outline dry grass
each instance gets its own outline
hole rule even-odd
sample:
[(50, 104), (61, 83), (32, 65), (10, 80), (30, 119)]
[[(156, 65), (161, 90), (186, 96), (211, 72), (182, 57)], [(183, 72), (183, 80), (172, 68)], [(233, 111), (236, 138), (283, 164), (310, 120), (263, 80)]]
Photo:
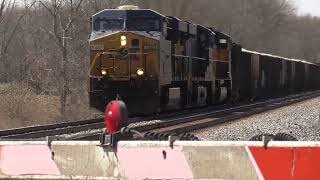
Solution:
[(0, 129), (4, 129), (28, 126), (50, 124), (65, 121), (70, 121), (94, 118), (102, 114), (98, 112), (89, 108), (85, 94), (76, 93), (76, 95), (69, 96), (67, 102), (67, 110), (66, 108), (67, 115), (66, 119), (62, 119), (60, 115), (59, 108), (60, 108), (59, 97), (55, 96), (40, 95), (36, 95), (33, 90), (33, 89), (22, 83), (12, 83), (8, 84), (4, 84), (0, 85)]
[(89, 107), (89, 101), (87, 93), (84, 91), (77, 91), (79, 92), (74, 92), (70, 95), (69, 95), (67, 99), (66, 116), (66, 120), (71, 121), (79, 120), (90, 119), (101, 117), (102, 113), (98, 111)]

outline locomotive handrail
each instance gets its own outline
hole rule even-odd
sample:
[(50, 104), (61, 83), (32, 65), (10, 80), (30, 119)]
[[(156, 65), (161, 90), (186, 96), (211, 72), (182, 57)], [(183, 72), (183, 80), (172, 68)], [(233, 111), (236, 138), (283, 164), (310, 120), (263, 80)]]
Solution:
[(128, 53), (128, 55), (147, 55), (152, 53)]
[(92, 70), (94, 67), (94, 66), (96, 63), (97, 58), (101, 56), (102, 54), (101, 53), (97, 53), (93, 60), (93, 61), (90, 67), (89, 75), (91, 75)]
[[(229, 61), (220, 60), (210, 59), (208, 60), (204, 58), (195, 57), (191, 57), (192, 61), (194, 59), (203, 61), (216, 62), (229, 63)], [(180, 55), (174, 54), (172, 55), (173, 57), (186, 58), (186, 60), (189, 60), (190, 56)]]
[(103, 67), (100, 69), (104, 70), (115, 69), (119, 69), (119, 67), (118, 66), (115, 66), (111, 67)]
[(172, 56), (176, 57), (189, 58), (189, 56), (180, 55), (174, 54)]
[(229, 63), (229, 61), (219, 60), (212, 60), (212, 62), (218, 62), (225, 63)]
[[(105, 54), (110, 55), (116, 55), (120, 53), (117, 52), (103, 52), (99, 54), (103, 55)], [(128, 53), (128, 55), (146, 55), (151, 53)]]
[[(90, 67), (89, 76), (92, 71), (94, 67), (94, 66), (96, 63), (97, 58), (101, 56), (102, 55), (106, 55), (104, 54), (111, 55), (116, 55), (119, 53), (115, 52), (105, 52), (107, 51), (103, 52), (97, 53), (93, 60), (93, 61)], [(147, 55), (152, 53), (128, 53), (128, 55)], [(131, 61), (130, 58), (129, 61)]]
[[(192, 59), (200, 60), (204, 60), (207, 61), (207, 59), (203, 58), (196, 57), (192, 57)], [(210, 62), (210, 59), (209, 60)]]

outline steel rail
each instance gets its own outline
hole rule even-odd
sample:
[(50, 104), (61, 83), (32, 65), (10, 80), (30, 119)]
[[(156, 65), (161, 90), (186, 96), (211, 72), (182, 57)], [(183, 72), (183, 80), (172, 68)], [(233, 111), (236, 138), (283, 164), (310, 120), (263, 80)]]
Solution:
[(95, 118), (97, 119), (93, 119), (78, 121), (64, 122), (55, 124), (43, 125), (34, 126), (18, 128), (8, 129), (4, 130), (0, 130), (0, 138), (8, 136), (13, 135), (23, 134), (32, 132), (49, 130), (53, 129), (57, 129), (67, 127), (79, 126), (84, 125), (96, 123), (103, 122), (103, 118)]
[[(65, 134), (77, 133), (83, 131), (101, 128), (105, 127), (104, 126), (104, 118), (98, 118), (86, 120), (65, 122), (54, 124), (33, 126), (27, 127), (0, 130), (0, 140), (7, 139), (27, 139), (44, 138), (47, 136), (55, 136)], [(128, 124), (136, 123), (145, 121), (149, 121), (157, 119), (162, 119), (176, 117), (181, 117), (185, 116), (189, 114), (196, 114), (200, 112), (207, 111), (229, 107), (231, 105), (219, 105), (217, 106), (201, 107), (191, 108), (180, 110), (170, 110), (165, 112), (165, 114), (160, 114), (151, 116), (137, 117), (132, 117), (128, 119)], [(232, 105), (235, 106), (237, 105)]]
[[(167, 129), (174, 129), (173, 126), (176, 126), (175, 130), (171, 131), (178, 131), (178, 126), (182, 126), (186, 123), (195, 125), (197, 120), (201, 120), (207, 118), (219, 118), (214, 121), (203, 122), (206, 126), (210, 126), (210, 122), (214, 124), (221, 121), (221, 119), (236, 119), (277, 108), (286, 105), (284, 104), (278, 106), (274, 105), (265, 107), (262, 107), (267, 104), (276, 103), (283, 101), (287, 101), (293, 103), (319, 96), (320, 91), (313, 91), (311, 92), (307, 92), (291, 95), (284, 97), (251, 103), (243, 103), (240, 105), (234, 105), (232, 106), (224, 105), (208, 107), (204, 108), (181, 110), (177, 112), (173, 112), (166, 114), (162, 114), (154, 116), (130, 118), (128, 122), (132, 123), (157, 119), (161, 120), (161, 122), (148, 125), (138, 126), (133, 129), (143, 132), (151, 131), (160, 132), (160, 130), (164, 132)], [(96, 118), (98, 119), (93, 119), (81, 121), (67, 122), (42, 126), (38, 126), (4, 130), (0, 131), (0, 139), (35, 139), (44, 138), (48, 136), (57, 136), (59, 135), (76, 133), (91, 130), (95, 130), (104, 128), (103, 118)], [(98, 134), (94, 133), (93, 134), (87, 133), (83, 135), (72, 136), (68, 139), (82, 140), (84, 139), (89, 140), (98, 138)], [(251, 109), (255, 109), (255, 111), (250, 113), (247, 111)], [(227, 117), (228, 113), (235, 113)]]
[[(97, 118), (93, 119), (78, 121), (64, 122), (55, 124), (45, 125), (34, 126), (18, 128), (2, 130), (0, 130), (0, 139), (17, 139), (44, 138), (47, 136), (55, 136), (65, 134), (77, 133), (79, 132), (102, 128), (104, 127), (104, 118)], [(198, 113), (198, 111), (203, 111), (209, 109), (226, 108), (225, 104), (220, 106), (212, 107), (207, 107), (203, 109), (198, 108), (188, 109), (191, 112), (185, 112), (188, 110), (169, 111), (165, 114), (161, 114), (153, 116), (137, 117), (133, 117), (128, 119), (128, 123), (135, 123), (145, 121), (149, 121), (157, 119), (162, 119), (166, 118), (183, 116), (187, 114)]]
[[(162, 122), (156, 123), (155, 124), (139, 126), (134, 128), (133, 129), (143, 133), (149, 132), (160, 133), (185, 133), (194, 131), (200, 129), (212, 127), (221, 124), (234, 121), (243, 118), (282, 107), (297, 103), (320, 96), (320, 91), (315, 91), (311, 92), (303, 93), (291, 95), (284, 97), (248, 104), (235, 107), (219, 110), (187, 116), (176, 118), (168, 119)], [(99, 134), (91, 133), (70, 138), (73, 140), (95, 140), (99, 139)]]
[[(241, 119), (247, 117), (264, 112), (276, 109), (282, 107), (297, 103), (320, 96), (320, 92), (319, 91), (310, 94), (300, 95), (296, 95), (283, 98), (279, 98), (259, 103), (255, 103), (238, 107), (215, 112), (211, 112), (194, 117), (190, 117), (184, 120), (177, 121), (177, 123), (172, 122), (168, 122), (168, 124), (163, 124), (162, 128), (158, 126), (158, 128), (148, 127), (147, 131), (151, 131), (155, 133), (186, 133), (201, 129), (207, 128)], [(142, 130), (146, 130), (143, 127)]]

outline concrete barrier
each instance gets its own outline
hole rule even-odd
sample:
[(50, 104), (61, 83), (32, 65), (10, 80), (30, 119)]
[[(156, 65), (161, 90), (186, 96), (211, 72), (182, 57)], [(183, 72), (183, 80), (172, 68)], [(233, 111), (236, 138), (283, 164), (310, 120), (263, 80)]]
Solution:
[(108, 147), (102, 147), (96, 142), (53, 142), (50, 147), (44, 142), (0, 142), (0, 178), (5, 179), (117, 179), (231, 179), (242, 179), (246, 180), (271, 179), (320, 179), (320, 174), (319, 170), (320, 164), (320, 143), (316, 142), (270, 142), (267, 149), (263, 148), (263, 143), (259, 142), (188, 142), (178, 141), (171, 147), (168, 142), (155, 142), (124, 141), (118, 143), (118, 147), (116, 150)]

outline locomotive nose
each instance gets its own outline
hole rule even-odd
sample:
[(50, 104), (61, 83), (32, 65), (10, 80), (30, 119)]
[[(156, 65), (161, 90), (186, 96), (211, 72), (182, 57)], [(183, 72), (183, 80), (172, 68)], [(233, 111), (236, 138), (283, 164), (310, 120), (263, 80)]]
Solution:
[(121, 129), (124, 125), (128, 118), (128, 115), (126, 106), (124, 102), (122, 101), (118, 101), (111, 101), (107, 106), (105, 112), (105, 127), (108, 134), (113, 134), (120, 131)]

